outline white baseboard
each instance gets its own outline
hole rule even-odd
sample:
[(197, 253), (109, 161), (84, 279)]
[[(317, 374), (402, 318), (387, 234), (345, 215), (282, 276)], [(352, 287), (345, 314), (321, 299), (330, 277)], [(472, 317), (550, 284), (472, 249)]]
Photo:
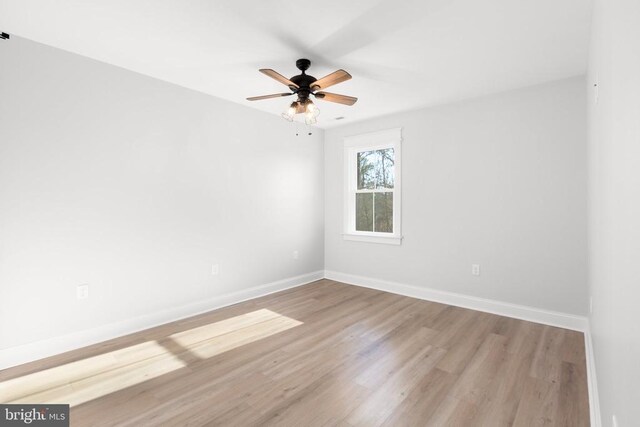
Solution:
[(244, 301), (306, 284), (324, 278), (323, 270), (293, 277), (219, 296), (206, 300), (150, 314), (64, 335), (5, 349), (0, 350), (0, 369), (3, 369), (55, 355), (140, 331), (164, 324), (210, 311)]
[(593, 427), (602, 427), (602, 422), (599, 401), (599, 397), (597, 383), (596, 367), (595, 362), (593, 344), (590, 328), (584, 333), (585, 339), (585, 347), (586, 359), (587, 377), (589, 393), (589, 401), (591, 425)]
[(586, 317), (547, 310), (461, 294), (376, 279), (332, 271), (325, 270), (325, 278), (345, 283), (379, 290), (416, 298), (490, 313), (529, 321), (563, 328), (583, 332), (588, 331), (588, 321)]

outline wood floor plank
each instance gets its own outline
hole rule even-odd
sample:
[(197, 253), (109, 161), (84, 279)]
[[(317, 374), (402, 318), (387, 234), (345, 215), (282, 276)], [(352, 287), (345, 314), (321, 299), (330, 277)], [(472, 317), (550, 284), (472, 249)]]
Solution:
[(514, 427), (537, 426), (559, 426), (561, 425), (556, 418), (556, 414), (559, 403), (559, 384), (546, 381), (541, 379), (534, 378), (527, 382), (516, 415), (513, 425)]
[(477, 403), (480, 409), (477, 420), (479, 426), (512, 426), (526, 385), (530, 380), (529, 374), (534, 355), (535, 343), (534, 341), (529, 352), (515, 353), (507, 351), (503, 353), (505, 360), (500, 364), (500, 368), (484, 391), (483, 399)]
[[(446, 371), (454, 374), (458, 374), (465, 370), (470, 361), (474, 356), (486, 340), (498, 319), (498, 316), (484, 313), (479, 313), (473, 319), (474, 327), (463, 328), (455, 339), (455, 346), (446, 345), (449, 349), (448, 353), (438, 365), (439, 368)], [(497, 337), (499, 335), (491, 334)]]
[(547, 326), (545, 327), (537, 348), (531, 370), (532, 377), (546, 380), (555, 384), (559, 384), (561, 377), (562, 349), (565, 335), (565, 331), (559, 328)]
[(588, 404), (588, 396), (580, 385), (586, 382), (586, 373), (582, 365), (566, 362), (562, 362), (562, 370), (560, 388), (559, 405), (558, 403), (556, 418), (559, 425), (572, 426), (579, 426), (587, 424), (589, 411)]
[(506, 338), (496, 334), (489, 334), (465, 367), (458, 379), (451, 389), (449, 394), (455, 397), (459, 400), (467, 401), (478, 406), (487, 402), (488, 398), (487, 393), (495, 391), (491, 386), (494, 379), (498, 376), (500, 369), (503, 369), (505, 365), (506, 353), (505, 346)]
[(388, 417), (383, 423), (384, 426), (392, 427), (397, 426), (412, 426), (419, 427), (424, 426), (426, 422), (432, 418), (436, 410), (446, 397), (448, 391), (456, 380), (456, 376), (442, 370), (435, 368), (422, 378), (410, 392), (407, 397)]
[(434, 414), (427, 420), (425, 420), (425, 425), (430, 427), (451, 426), (461, 427), (464, 426), (476, 426), (475, 419), (477, 409), (474, 404), (460, 400), (448, 394), (447, 394), (440, 405), (435, 410)]
[(0, 402), (18, 401), (71, 403), (71, 417), (74, 426), (321, 426), (536, 426), (589, 426), (589, 414), (584, 341), (581, 333), (330, 281), (323, 280), (196, 316), (0, 372)]
[(345, 419), (350, 424), (356, 426), (374, 426), (381, 425), (407, 397), (410, 392), (424, 376), (434, 369), (439, 360), (446, 354), (446, 350), (436, 347), (426, 346), (416, 352), (410, 360), (405, 361), (400, 369), (393, 371), (389, 374), (382, 372), (384, 378), (379, 384), (375, 384), (374, 392)]

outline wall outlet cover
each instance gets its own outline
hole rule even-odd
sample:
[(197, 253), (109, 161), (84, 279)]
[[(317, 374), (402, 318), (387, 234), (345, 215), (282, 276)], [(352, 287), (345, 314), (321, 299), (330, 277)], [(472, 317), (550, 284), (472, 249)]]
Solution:
[(478, 264), (472, 264), (472, 275), (479, 276), (480, 274), (480, 265)]
[(78, 300), (87, 299), (89, 295), (89, 285), (87, 284), (82, 284), (84, 285), (79, 285), (77, 286), (76, 295)]

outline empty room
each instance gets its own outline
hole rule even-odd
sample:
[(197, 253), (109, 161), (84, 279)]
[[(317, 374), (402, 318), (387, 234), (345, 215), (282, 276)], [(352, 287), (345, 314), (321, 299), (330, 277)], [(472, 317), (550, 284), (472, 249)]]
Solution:
[(152, 1), (132, 0), (0, 0), (0, 426), (417, 426), (582, 426), (631, 427), (640, 425), (640, 99), (640, 2), (636, 0), (385, 0), (302, 2), (279, 0)]

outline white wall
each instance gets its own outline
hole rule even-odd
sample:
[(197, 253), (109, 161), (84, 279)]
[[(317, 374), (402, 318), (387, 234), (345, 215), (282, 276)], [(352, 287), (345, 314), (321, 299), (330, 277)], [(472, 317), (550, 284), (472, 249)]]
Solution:
[[(586, 282), (586, 120), (584, 79), (580, 77), (450, 105), (404, 113), (327, 130), (325, 134), (325, 269), (334, 271), (486, 298), (572, 314), (587, 314)], [(404, 240), (401, 247), (343, 240), (343, 137), (395, 127), (403, 127), (402, 225)], [(471, 263), (481, 263), (481, 276), (471, 276)]]
[[(296, 137), (292, 126), (280, 118), (13, 36), (10, 41), (0, 41), (0, 348), (6, 348), (145, 315), (323, 268), (323, 164), (322, 130), (311, 136)], [(76, 285), (90, 284), (90, 299), (77, 301)], [(211, 276), (212, 263), (220, 264), (220, 276)], [(299, 250), (299, 260), (292, 260), (293, 250)]]
[(587, 86), (589, 90), (589, 243), (590, 291), (593, 296), (593, 312), (590, 318), (593, 338), (603, 425), (612, 426), (612, 416), (616, 414), (619, 427), (638, 425), (640, 418), (640, 364), (640, 148), (640, 7), (638, 0), (596, 0), (595, 5)]

